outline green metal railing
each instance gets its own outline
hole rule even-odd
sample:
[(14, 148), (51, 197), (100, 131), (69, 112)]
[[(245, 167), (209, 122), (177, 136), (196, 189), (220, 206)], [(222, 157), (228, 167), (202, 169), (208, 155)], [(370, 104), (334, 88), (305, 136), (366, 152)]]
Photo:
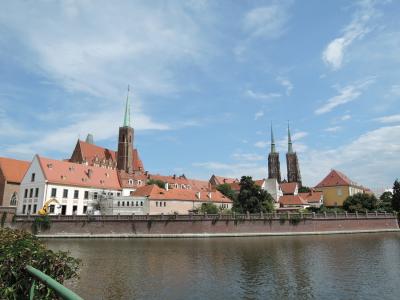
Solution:
[(35, 279), (31, 287), (29, 296), (30, 294), (29, 300), (33, 300), (36, 288), (36, 280), (40, 281), (41, 282), (51, 289), (60, 297), (65, 300), (83, 300), (83, 298), (82, 298), (61, 284), (49, 276), (31, 266), (27, 266), (26, 269)]

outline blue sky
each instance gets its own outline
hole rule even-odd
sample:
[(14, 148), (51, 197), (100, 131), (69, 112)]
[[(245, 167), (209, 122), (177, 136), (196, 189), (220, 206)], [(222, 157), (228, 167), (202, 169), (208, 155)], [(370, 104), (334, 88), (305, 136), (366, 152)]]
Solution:
[(295, 148), (298, 153), (303, 180), (306, 185), (315, 185), (333, 168), (339, 169), (357, 182), (378, 189), (391, 186), (400, 169), (400, 17), (400, 1), (310, 1), (41, 1), (3, 1), (0, 15), (0, 155), (30, 160), (35, 153), (54, 158), (68, 158), (78, 138), (84, 139), (89, 132), (94, 134), (96, 144), (115, 149), (118, 129), (122, 123), (127, 84), (132, 86), (132, 118), (135, 131), (135, 144), (147, 169), (151, 172), (165, 174), (185, 174), (191, 177), (208, 179), (213, 174), (235, 177), (250, 175), (257, 178), (267, 177), (267, 157), (270, 139), (269, 126), (272, 121), (280, 153), (282, 173), (285, 178), (286, 125), (290, 120)]

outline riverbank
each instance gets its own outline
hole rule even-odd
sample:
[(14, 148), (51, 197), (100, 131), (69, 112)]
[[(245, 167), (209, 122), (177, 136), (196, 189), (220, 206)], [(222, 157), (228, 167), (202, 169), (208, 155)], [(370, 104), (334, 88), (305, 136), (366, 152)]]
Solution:
[(11, 227), (36, 233), (38, 237), (49, 238), (174, 238), (180, 237), (185, 238), (220, 237), (273, 236), (340, 234), (388, 232), (400, 231), (396, 215), (383, 213), (362, 214), (323, 214), (319, 215), (313, 214), (278, 214), (211, 215), (164, 215), (124, 216), (50, 216), (50, 227), (42, 230), (32, 216), (20, 216), (16, 217)]

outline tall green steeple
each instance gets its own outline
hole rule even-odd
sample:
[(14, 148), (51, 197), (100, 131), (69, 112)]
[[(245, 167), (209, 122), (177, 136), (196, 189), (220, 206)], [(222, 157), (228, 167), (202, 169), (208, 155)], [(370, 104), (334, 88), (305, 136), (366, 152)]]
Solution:
[(130, 107), (129, 94), (130, 88), (128, 84), (128, 91), (126, 101), (125, 113), (124, 117), (124, 121), (123, 126), (126, 127), (130, 127)]
[(288, 153), (293, 153), (293, 149), (292, 144), (291, 135), (290, 131), (289, 122), (288, 123)]
[(272, 122), (271, 123), (271, 153), (275, 153), (276, 151), (274, 137), (273, 133)]

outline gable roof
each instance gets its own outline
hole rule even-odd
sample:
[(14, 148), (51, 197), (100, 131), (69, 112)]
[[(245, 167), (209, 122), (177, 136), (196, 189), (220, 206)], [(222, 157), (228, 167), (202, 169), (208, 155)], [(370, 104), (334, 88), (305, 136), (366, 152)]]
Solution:
[(304, 200), (301, 196), (297, 195), (284, 195), (279, 198), (279, 203), (283, 205), (306, 205), (308, 204), (306, 200)]
[(239, 180), (235, 178), (231, 178), (219, 176), (213, 175), (212, 176), (210, 179), (210, 183), (213, 179), (215, 181), (216, 185), (225, 184), (231, 184), (237, 182), (239, 182)]
[(296, 183), (298, 182), (288, 182), (284, 183), (281, 183), (280, 186), (283, 193), (284, 194), (294, 194), (295, 191), (298, 184)]
[(177, 189), (172, 189), (166, 190), (161, 188), (156, 185), (146, 185), (148, 186), (141, 187), (134, 191), (132, 195), (135, 196), (143, 196), (147, 197), (151, 200), (166, 200), (189, 201), (206, 202), (229, 203), (233, 201), (218, 191), (206, 192), (199, 192), (191, 190)]
[(341, 186), (357, 186), (357, 184), (351, 180), (345, 175), (339, 171), (337, 170), (332, 169), (328, 175), (315, 187), (318, 188), (324, 187)]
[(3, 175), (8, 182), (21, 183), (22, 180), (24, 176), (30, 165), (29, 161), (18, 160), (10, 158), (0, 157), (0, 168)]
[(309, 192), (301, 193), (297, 194), (302, 198), (309, 203), (319, 203), (321, 199), (322, 195), (323, 197), (323, 192), (319, 191), (316, 191), (312, 190)]
[(102, 167), (89, 166), (63, 161), (41, 157), (37, 155), (37, 158), (46, 179), (50, 183), (65, 185), (88, 187), (103, 189), (112, 189), (117, 190), (121, 189), (116, 170), (102, 168)]

